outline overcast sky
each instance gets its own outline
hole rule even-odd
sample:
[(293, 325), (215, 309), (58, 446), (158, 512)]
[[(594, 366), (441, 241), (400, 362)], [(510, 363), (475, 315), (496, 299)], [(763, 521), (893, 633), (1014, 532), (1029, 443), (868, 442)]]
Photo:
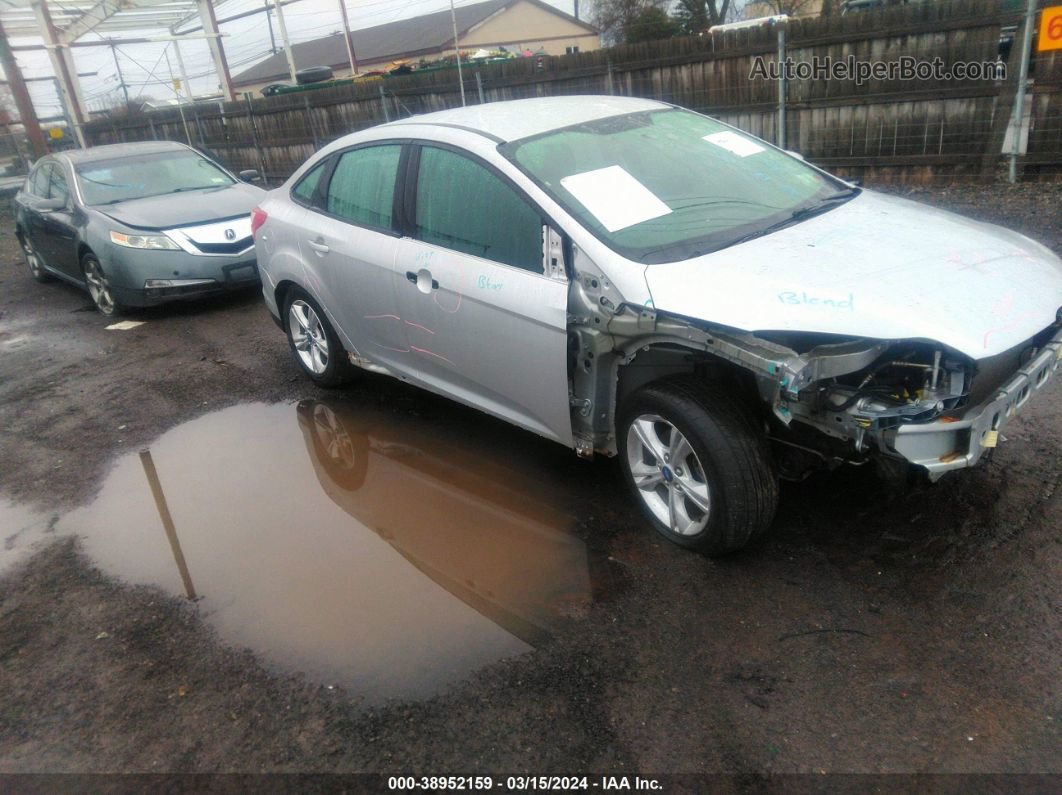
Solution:
[[(161, 43), (119, 45), (118, 56), (131, 99), (141, 95), (162, 99), (174, 96), (165, 59), (166, 45)], [(73, 52), (79, 72), (98, 72), (95, 76), (81, 77), (82, 89), (90, 110), (112, 105), (120, 95), (119, 80), (110, 47), (74, 47)], [(236, 74), (270, 53), (270, 38), (265, 13), (220, 26), (231, 73)], [(342, 28), (338, 0), (301, 0), (282, 9), (292, 43), (324, 37)], [(369, 27), (449, 8), (449, 0), (345, 0), (352, 29)], [(181, 43), (181, 51), (194, 93), (205, 94), (217, 91), (218, 81), (205, 40), (199, 39)], [(58, 116), (62, 111), (52, 83), (29, 83), (38, 116)], [(47, 54), (40, 51), (16, 53), (25, 77), (52, 76), (52, 70)], [(216, 14), (221, 19), (264, 4), (264, 0), (216, 0)], [(165, 34), (163, 29), (140, 31), (124, 31), (106, 36), (90, 34), (82, 39), (125, 38)], [(544, 0), (565, 12), (572, 13), (574, 0)], [(174, 75), (180, 77), (172, 46), (168, 52)], [(12, 44), (40, 43), (40, 39), (12, 38)], [(585, 18), (590, 0), (581, 0), (579, 14)], [(456, 0), (456, 6), (472, 5), (482, 0)]]

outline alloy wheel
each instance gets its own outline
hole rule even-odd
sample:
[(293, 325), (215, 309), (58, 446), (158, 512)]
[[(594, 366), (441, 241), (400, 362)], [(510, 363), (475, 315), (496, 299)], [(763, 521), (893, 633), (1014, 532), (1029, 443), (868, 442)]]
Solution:
[(101, 313), (109, 316), (115, 312), (115, 302), (108, 282), (98, 262), (92, 258), (85, 261), (84, 269), (90, 296)]
[(320, 320), (313, 307), (299, 298), (293, 302), (289, 309), (289, 326), (292, 342), (304, 367), (315, 375), (322, 375), (328, 366), (329, 360), (329, 349), (327, 336)]
[(313, 411), (313, 418), (316, 435), (323, 449), (332, 462), (348, 470), (353, 469), (356, 463), (353, 441), (333, 410), (323, 404), (317, 404)]
[(629, 469), (639, 495), (653, 516), (677, 535), (690, 536), (700, 533), (708, 523), (711, 511), (711, 495), (701, 463), (687, 439), (672, 423), (656, 414), (644, 414), (637, 417), (629, 426), (626, 449)]

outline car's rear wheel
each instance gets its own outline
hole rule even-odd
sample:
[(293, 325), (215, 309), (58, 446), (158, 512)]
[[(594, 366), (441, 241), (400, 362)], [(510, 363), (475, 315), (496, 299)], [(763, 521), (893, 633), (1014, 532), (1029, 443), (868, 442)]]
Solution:
[(711, 555), (737, 551), (763, 535), (773, 520), (778, 498), (778, 481), (764, 434), (722, 386), (687, 378), (654, 382), (635, 393), (622, 410), (619, 426), (620, 455), (626, 478), (642, 510), (657, 530), (674, 543)]
[(109, 318), (123, 314), (124, 308), (115, 297), (113, 290), (100, 262), (94, 254), (88, 253), (82, 258), (82, 267), (89, 293), (98, 311)]
[(347, 359), (346, 352), (320, 306), (305, 291), (294, 287), (287, 293), (284, 311), (285, 325), (289, 343), (293, 356), (304, 373), (317, 384), (324, 387), (338, 386), (351, 380), (356, 371)]
[(35, 280), (42, 283), (50, 281), (52, 278), (45, 270), (40, 255), (36, 252), (31, 243), (24, 235), (19, 234), (19, 241), (22, 248), (25, 259), (31, 275)]

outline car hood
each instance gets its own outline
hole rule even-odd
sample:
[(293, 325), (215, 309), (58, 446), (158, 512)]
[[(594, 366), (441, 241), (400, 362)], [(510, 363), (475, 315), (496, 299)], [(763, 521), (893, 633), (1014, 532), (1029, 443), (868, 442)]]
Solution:
[(121, 223), (134, 228), (161, 229), (193, 225), (248, 214), (265, 195), (265, 191), (244, 182), (225, 187), (166, 194), (130, 200), (113, 205), (100, 206), (93, 208)]
[(749, 331), (789, 330), (886, 339), (920, 338), (935, 340), (976, 359), (995, 355), (1016, 345), (1053, 323), (1062, 304), (1062, 261), (1042, 245), (1014, 232), (904, 199), (866, 191), (833, 210), (755, 240), (686, 261), (646, 266), (646, 280), (655, 309)]

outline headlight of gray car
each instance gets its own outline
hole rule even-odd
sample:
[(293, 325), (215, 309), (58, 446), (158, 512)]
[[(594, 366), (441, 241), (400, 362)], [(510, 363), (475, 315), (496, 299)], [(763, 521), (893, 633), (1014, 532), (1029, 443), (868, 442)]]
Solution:
[(111, 242), (121, 246), (139, 249), (170, 250), (179, 250), (179, 246), (175, 242), (165, 235), (142, 235), (132, 234), (128, 235), (117, 231), (110, 231)]

